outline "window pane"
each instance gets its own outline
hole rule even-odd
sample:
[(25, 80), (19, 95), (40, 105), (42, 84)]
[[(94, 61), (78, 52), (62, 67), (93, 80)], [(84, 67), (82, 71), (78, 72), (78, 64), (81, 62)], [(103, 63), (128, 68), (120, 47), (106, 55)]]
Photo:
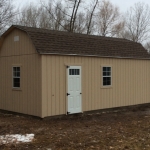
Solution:
[(106, 76), (107, 74), (107, 72), (103, 72), (103, 76)]
[(107, 84), (104, 80), (103, 82), (103, 86), (106, 86)]
[(75, 69), (77, 70), (77, 74), (75, 75), (80, 75), (80, 73), (79, 69)]
[(20, 78), (14, 78), (13, 81), (13, 87), (20, 87)]
[(20, 83), (14, 83), (14, 87), (20, 88), (18, 87), (20, 87)]
[(103, 84), (104, 86), (109, 85), (111, 85), (111, 77), (103, 77)]
[(20, 67), (13, 67), (13, 77), (20, 77)]
[(71, 69), (69, 69), (69, 75), (72, 75)]
[(105, 71), (107, 72), (103, 72), (103, 76), (111, 76), (111, 72)]
[(107, 71), (111, 71), (111, 67), (107, 67)]
[(20, 72), (16, 72), (16, 77), (20, 77)]
[(73, 75), (76, 75), (76, 70), (75, 68), (74, 71), (75, 74)]
[(107, 82), (107, 85), (111, 85), (111, 81), (109, 79)]
[(106, 72), (106, 76), (111, 76), (111, 72)]
[(103, 71), (107, 71), (107, 67), (103, 67)]
[(73, 73), (71, 74), (75, 75), (75, 69), (72, 69)]
[(16, 71), (20, 72), (20, 67), (15, 67), (17, 68)]
[(80, 75), (80, 70), (78, 69), (69, 69), (69, 75)]
[(16, 67), (13, 67), (13, 71), (15, 72), (16, 71)]

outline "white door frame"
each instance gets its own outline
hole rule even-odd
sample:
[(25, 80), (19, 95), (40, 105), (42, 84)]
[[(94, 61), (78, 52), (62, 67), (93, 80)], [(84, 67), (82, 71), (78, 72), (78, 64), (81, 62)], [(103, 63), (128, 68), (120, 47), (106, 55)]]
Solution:
[[(82, 67), (80, 66), (67, 66), (67, 84), (66, 88), (67, 86), (67, 91), (66, 95), (67, 99), (67, 113), (65, 114), (70, 114), (81, 113), (82, 111)], [(69, 99), (72, 94), (70, 94), (71, 92), (69, 94), (69, 77), (70, 77), (73, 75), (69, 75), (69, 69), (79, 69), (80, 70), (79, 73), (80, 71), (79, 76), (79, 82), (80, 84), (79, 95), (77, 94), (78, 95), (80, 100), (78, 101), (80, 105), (80, 108), (76, 109), (74, 107), (74, 109), (71, 113), (70, 109), (71, 111), (71, 108), (69, 108)], [(75, 77), (76, 75), (72, 76)]]

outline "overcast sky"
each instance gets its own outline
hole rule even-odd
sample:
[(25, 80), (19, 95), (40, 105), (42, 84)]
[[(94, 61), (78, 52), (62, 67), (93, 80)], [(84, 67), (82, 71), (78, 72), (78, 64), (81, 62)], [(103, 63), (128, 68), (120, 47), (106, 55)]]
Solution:
[[(139, 2), (143, 2), (149, 5), (150, 7), (150, 0), (109, 0), (109, 1), (119, 7), (121, 12), (125, 12), (125, 11), (136, 3)], [(27, 4), (31, 4), (29, 3), (33, 4), (31, 3), (36, 4), (37, 4), (41, 1), (39, 0), (14, 0), (15, 2), (15, 6), (18, 7), (22, 7), (26, 5)], [(41, 0), (47, 2), (51, 0)], [(85, 0), (90, 2), (92, 0)]]

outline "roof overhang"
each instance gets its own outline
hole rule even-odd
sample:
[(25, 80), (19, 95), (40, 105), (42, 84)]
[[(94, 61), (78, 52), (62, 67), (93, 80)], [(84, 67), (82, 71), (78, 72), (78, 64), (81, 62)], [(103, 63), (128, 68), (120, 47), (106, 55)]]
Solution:
[(150, 58), (142, 58), (128, 57), (112, 56), (105, 56), (95, 55), (91, 55), (77, 54), (67, 54), (53, 53), (40, 53), (38, 54), (45, 55), (53, 55), (66, 56), (75, 56), (88, 57), (93, 57), (104, 58), (108, 58), (121, 59), (129, 59), (142, 60), (150, 60)]

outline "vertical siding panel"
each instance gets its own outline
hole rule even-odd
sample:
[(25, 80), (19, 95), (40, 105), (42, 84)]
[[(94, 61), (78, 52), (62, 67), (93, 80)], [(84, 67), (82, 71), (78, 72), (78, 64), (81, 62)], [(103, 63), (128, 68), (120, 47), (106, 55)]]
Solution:
[[(109, 91), (109, 99), (111, 107), (113, 107), (113, 98), (112, 95), (113, 97), (112, 92), (112, 88), (110, 88)], [(107, 59), (109, 60), (109, 64), (112, 68), (112, 72), (113, 72), (112, 59)]]
[[(22, 112), (26, 114), (27, 114), (27, 103), (26, 102), (28, 98), (28, 86), (27, 81), (28, 79), (26, 73), (28, 72), (28, 68), (26, 60), (26, 56), (22, 56), (22, 60), (21, 75), (21, 87), (23, 91), (21, 92), (27, 93), (23, 95), (25, 96), (22, 96), (21, 102), (22, 100), (22, 104), (23, 108), (22, 106)], [(13, 91), (12, 94), (14, 93)], [(12, 66), (11, 67), (12, 69)], [(11, 82), (12, 84), (12, 81)]]
[(48, 98), (48, 103), (47, 107), (48, 111), (47, 109), (48, 113), (48, 116), (51, 116), (52, 114), (51, 109), (52, 111), (52, 90), (51, 92), (52, 86), (52, 82), (51, 84), (52, 80), (52, 65), (51, 61), (52, 61), (51, 57), (47, 57), (46, 55), (47, 59), (47, 69), (46, 67), (47, 71), (47, 82), (48, 86), (47, 87), (48, 91), (47, 89), (48, 94), (47, 92)]
[(139, 101), (138, 98), (138, 86), (137, 88), (138, 82), (138, 77), (137, 79), (138, 71), (138, 62), (139, 61), (135, 60), (135, 65), (136, 63), (135, 68), (135, 75), (134, 76), (136, 80), (135, 94), (135, 98), (138, 102)]
[[(109, 102), (107, 101), (110, 101), (106, 98), (107, 96), (107, 92), (106, 94), (107, 89), (105, 88), (101, 88), (103, 91), (102, 96), (103, 94), (102, 105), (103, 103), (103, 108), (105, 108), (109, 107)], [(103, 57), (102, 61), (102, 65), (107, 65), (107, 59), (104, 59)], [(103, 74), (102, 67), (101, 69), (101, 79), (102, 81), (101, 81), (103, 85), (103, 82), (102, 78)], [(102, 85), (101, 84), (101, 86), (102, 86)]]
[[(128, 85), (127, 94), (127, 105), (130, 105), (130, 99), (129, 101), (130, 97), (130, 88), (131, 84), (130, 86), (131, 79), (130, 81), (131, 78), (130, 73), (130, 60), (128, 58), (127, 62), (128, 60), (127, 67), (128, 78), (128, 80), (126, 76), (127, 87)], [(127, 83), (127, 81), (128, 81), (128, 82)]]
[(127, 102), (128, 97), (127, 92), (128, 86), (126, 81), (126, 77), (129, 78), (128, 75), (128, 73), (127, 68), (128, 68), (126, 60), (124, 61), (124, 65), (123, 72), (124, 70), (123, 78), (124, 76), (123, 80), (124, 92), (124, 105), (128, 105), (128, 100)]
[(86, 60), (87, 64), (87, 72), (86, 73), (87, 79), (86, 83), (87, 81), (87, 94), (86, 92), (87, 98), (87, 110), (90, 110), (90, 104), (91, 106), (90, 101), (90, 59), (87, 58)]
[(94, 68), (95, 64), (95, 59), (91, 58), (91, 87), (90, 85), (91, 89), (91, 103), (92, 101), (91, 105), (91, 109), (92, 111), (95, 107), (96, 105), (95, 101), (96, 103), (95, 99), (95, 95), (94, 97), (95, 93), (95, 72)]
[(93, 104), (92, 97), (92, 88), (94, 88), (90, 85), (92, 85), (92, 58), (89, 58), (89, 66), (88, 64), (89, 68), (89, 73), (88, 71), (89, 77), (88, 76), (89, 80), (88, 78), (89, 84), (88, 83), (89, 90), (88, 88), (89, 92), (88, 90), (89, 99), (89, 108), (87, 109), (92, 110), (92, 102)]
[[(147, 77), (146, 74), (148, 73), (146, 72), (146, 67), (148, 67), (146, 66), (146, 61), (144, 60), (143, 65), (144, 65), (144, 69), (145, 71), (144, 72), (142, 72), (143, 74), (145, 82), (147, 82), (147, 78), (146, 77)], [(145, 86), (143, 81), (143, 87), (142, 89), (144, 94), (144, 89), (147, 90), (145, 89), (146, 88), (146, 85)], [(146, 94), (144, 95), (144, 102), (146, 102)], [(144, 64), (145, 64), (145, 65)]]
[(100, 94), (99, 92), (99, 97), (101, 104), (100, 102), (101, 108), (104, 108), (105, 104), (104, 95), (104, 89), (102, 87), (103, 82), (102, 79), (102, 65), (104, 64), (103, 59), (103, 58), (99, 60), (100, 62), (100, 67), (99, 65), (100, 73), (100, 89), (98, 89), (102, 92)]
[(82, 73), (82, 77), (84, 78), (83, 88), (84, 100), (82, 101), (84, 101), (83, 105), (86, 105), (84, 107), (84, 111), (88, 111), (88, 104), (89, 106), (88, 97), (88, 61), (86, 60), (88, 60), (86, 56), (84, 59), (83, 57), (84, 65), (84, 77)]
[(135, 98), (135, 87), (136, 83), (135, 80), (135, 76), (134, 78), (135, 74), (134, 75), (135, 71), (135, 61), (133, 61), (132, 65), (133, 63), (132, 67), (132, 71), (131, 75), (132, 77), (132, 83), (133, 81), (132, 85), (133, 97), (134, 98), (131, 97), (130, 100), (131, 102), (132, 100), (131, 99), (133, 99), (134, 103), (135, 105), (137, 102), (137, 100)]
[[(121, 78), (121, 86), (122, 90), (121, 88), (122, 94), (121, 92), (122, 98), (121, 96), (122, 106), (125, 106), (125, 101), (126, 103), (125, 99), (126, 97), (125, 92), (126, 94), (125, 88), (126, 90), (126, 86), (125, 79), (126, 81), (125, 76), (125, 67), (126, 69), (125, 64), (126, 64), (124, 58), (123, 61), (121, 68), (121, 73), (122, 71)], [(123, 89), (124, 89), (124, 90), (123, 91)]]
[(64, 59), (63, 58), (65, 57), (60, 56), (59, 66), (60, 72), (59, 74), (60, 78), (60, 85), (59, 89), (60, 87), (59, 93), (60, 97), (59, 95), (60, 101), (59, 106), (60, 110), (60, 114), (65, 114), (65, 109), (66, 111), (65, 106), (64, 104), (66, 104), (65, 99), (65, 92), (66, 94), (65, 89), (66, 89), (65, 82), (65, 71), (66, 69), (64, 63)]
[(147, 92), (146, 103), (150, 102), (149, 101), (149, 91), (148, 93), (149, 86), (148, 85), (150, 85), (150, 84), (149, 80), (150, 82), (149, 75), (149, 71), (148, 70), (149, 66), (149, 62), (147, 60), (146, 62), (146, 72), (147, 76), (146, 74), (147, 83), (149, 84), (146, 84), (146, 94)]
[(103, 90), (101, 87), (102, 87), (102, 66), (101, 65), (103, 64), (103, 60), (101, 59), (99, 59), (99, 64), (100, 64), (98, 68), (99, 70), (99, 74), (100, 86), (99, 90), (100, 92), (98, 94), (99, 99), (100, 103), (100, 108), (103, 108), (104, 106), (104, 99), (103, 101), (104, 98), (103, 93), (104, 95)]
[(95, 58), (96, 60), (95, 61), (95, 65), (93, 66), (94, 70), (94, 72), (95, 78), (94, 76), (95, 80), (95, 92), (94, 90), (95, 97), (96, 107), (95, 105), (96, 109), (99, 109), (100, 107), (100, 101), (98, 95), (98, 94), (100, 90), (100, 85), (99, 87), (100, 83), (99, 80), (100, 82), (100, 77), (99, 72), (100, 68), (99, 65), (98, 60), (99, 59)]
[(138, 89), (139, 85), (139, 80), (137, 75), (139, 75), (139, 65), (140, 65), (138, 61), (136, 59), (136, 100), (139, 101), (138, 91), (139, 93)]
[[(145, 73), (143, 72), (144, 75), (146, 76), (144, 78), (146, 83), (148, 78), (147, 78), (147, 69), (146, 69), (147, 68), (147, 64), (146, 61), (144, 61), (143, 66), (145, 63), (146, 65), (144, 66), (145, 67)], [(147, 84), (145, 85), (143, 84), (143, 92), (144, 92), (144, 88), (147, 91)], [(145, 102), (147, 101), (147, 94), (145, 94)], [(146, 88), (146, 89), (145, 88)]]
[(47, 110), (47, 65), (46, 56), (42, 56), (42, 117), (46, 116), (48, 111)]
[[(6, 99), (7, 93), (5, 91), (7, 91), (7, 86), (6, 88), (7, 82), (7, 80), (4, 80), (4, 94), (5, 92), (4, 97), (4, 99)], [(4, 67), (4, 71), (5, 75), (4, 73), (4, 77), (5, 79), (6, 70), (7, 62), (5, 57)], [(5, 108), (7, 108), (7, 101), (5, 101), (4, 104)], [(12, 103), (11, 104), (12, 106)]]
[(56, 113), (55, 109), (56, 103), (56, 92), (55, 94), (56, 90), (55, 87), (56, 89), (56, 69), (55, 71), (56, 67), (56, 63), (55, 65), (56, 61), (55, 63), (56, 59), (55, 56), (52, 56), (52, 86), (51, 84), (52, 92), (52, 109), (51, 107), (52, 111), (52, 115), (55, 115)]
[[(108, 91), (108, 96), (110, 107), (112, 107), (112, 102), (113, 104), (112, 100), (113, 102), (112, 97), (112, 96), (111, 92), (112, 88), (109, 88)], [(108, 65), (112, 66), (111, 59), (107, 59), (108, 61)], [(113, 70), (112, 69), (112, 71), (113, 71)]]
[(97, 81), (98, 85), (98, 89), (97, 92), (98, 90), (97, 94), (98, 98), (97, 96), (99, 104), (99, 108), (102, 108), (101, 102), (102, 100), (100, 96), (101, 94), (102, 96), (101, 83), (101, 64), (100, 59), (96, 59), (98, 60), (97, 65), (97, 70), (98, 78), (97, 76), (98, 83)]
[[(30, 62), (28, 60), (30, 59), (27, 58), (27, 64), (28, 66), (27, 67), (29, 71), (27, 75), (27, 80), (28, 78), (27, 82), (27, 86), (30, 85), (30, 81), (31, 73), (30, 74), (31, 69)], [(31, 94), (32, 90), (31, 92), (32, 87), (31, 85), (30, 90), (28, 87), (27, 90), (28, 95), (27, 93), (27, 99), (31, 99), (32, 100)], [(30, 110), (31, 112), (30, 107), (28, 104), (28, 101), (26, 101), (27, 113), (27, 114), (31, 114)], [(16, 92), (14, 92), (14, 95), (16, 95)], [(32, 102), (31, 100), (31, 104), (32, 106)], [(15, 99), (16, 99), (16, 98), (15, 97)]]
[(120, 62), (120, 58), (119, 60), (118, 67), (119, 72), (117, 73), (118, 77), (118, 83), (119, 81), (118, 85), (119, 93), (118, 92), (119, 96), (118, 98), (119, 100), (119, 106), (122, 106), (121, 91), (122, 87), (121, 82), (122, 81), (121, 78), (121, 72), (122, 70), (121, 69), (122, 65), (121, 67), (122, 63)]
[(115, 91), (116, 87), (115, 80), (116, 73), (115, 69), (116, 65), (115, 67), (114, 62), (116, 60), (112, 59), (112, 103), (113, 101), (112, 105), (114, 105), (111, 107), (115, 107), (116, 100)]
[[(65, 91), (65, 97), (64, 95), (65, 101), (64, 106), (65, 110), (65, 114), (68, 110), (68, 96), (67, 98), (66, 94), (68, 91), (68, 76), (66, 67), (65, 65), (64, 75), (65, 77), (64, 83), (65, 87), (64, 85)], [(65, 63), (66, 66), (69, 62), (70, 62), (70, 58), (66, 56), (64, 57)]]
[(55, 92), (56, 97), (55, 95), (56, 98), (55, 101), (56, 101), (55, 105), (56, 115), (59, 115), (60, 113), (60, 97), (59, 93), (60, 89), (60, 74), (61, 76), (60, 71), (60, 67), (59, 69), (60, 65), (59, 67), (60, 57), (56, 57), (55, 62), (56, 66), (55, 67), (56, 69), (55, 70), (56, 82), (55, 85), (56, 83)]
[(117, 106), (116, 105), (117, 96), (116, 91), (117, 83), (115, 82), (119, 79), (117, 79), (117, 74), (116, 70), (117, 68), (115, 59), (113, 59), (113, 78), (112, 76), (113, 84), (112, 86), (113, 90), (113, 105), (114, 103), (113, 107)]

